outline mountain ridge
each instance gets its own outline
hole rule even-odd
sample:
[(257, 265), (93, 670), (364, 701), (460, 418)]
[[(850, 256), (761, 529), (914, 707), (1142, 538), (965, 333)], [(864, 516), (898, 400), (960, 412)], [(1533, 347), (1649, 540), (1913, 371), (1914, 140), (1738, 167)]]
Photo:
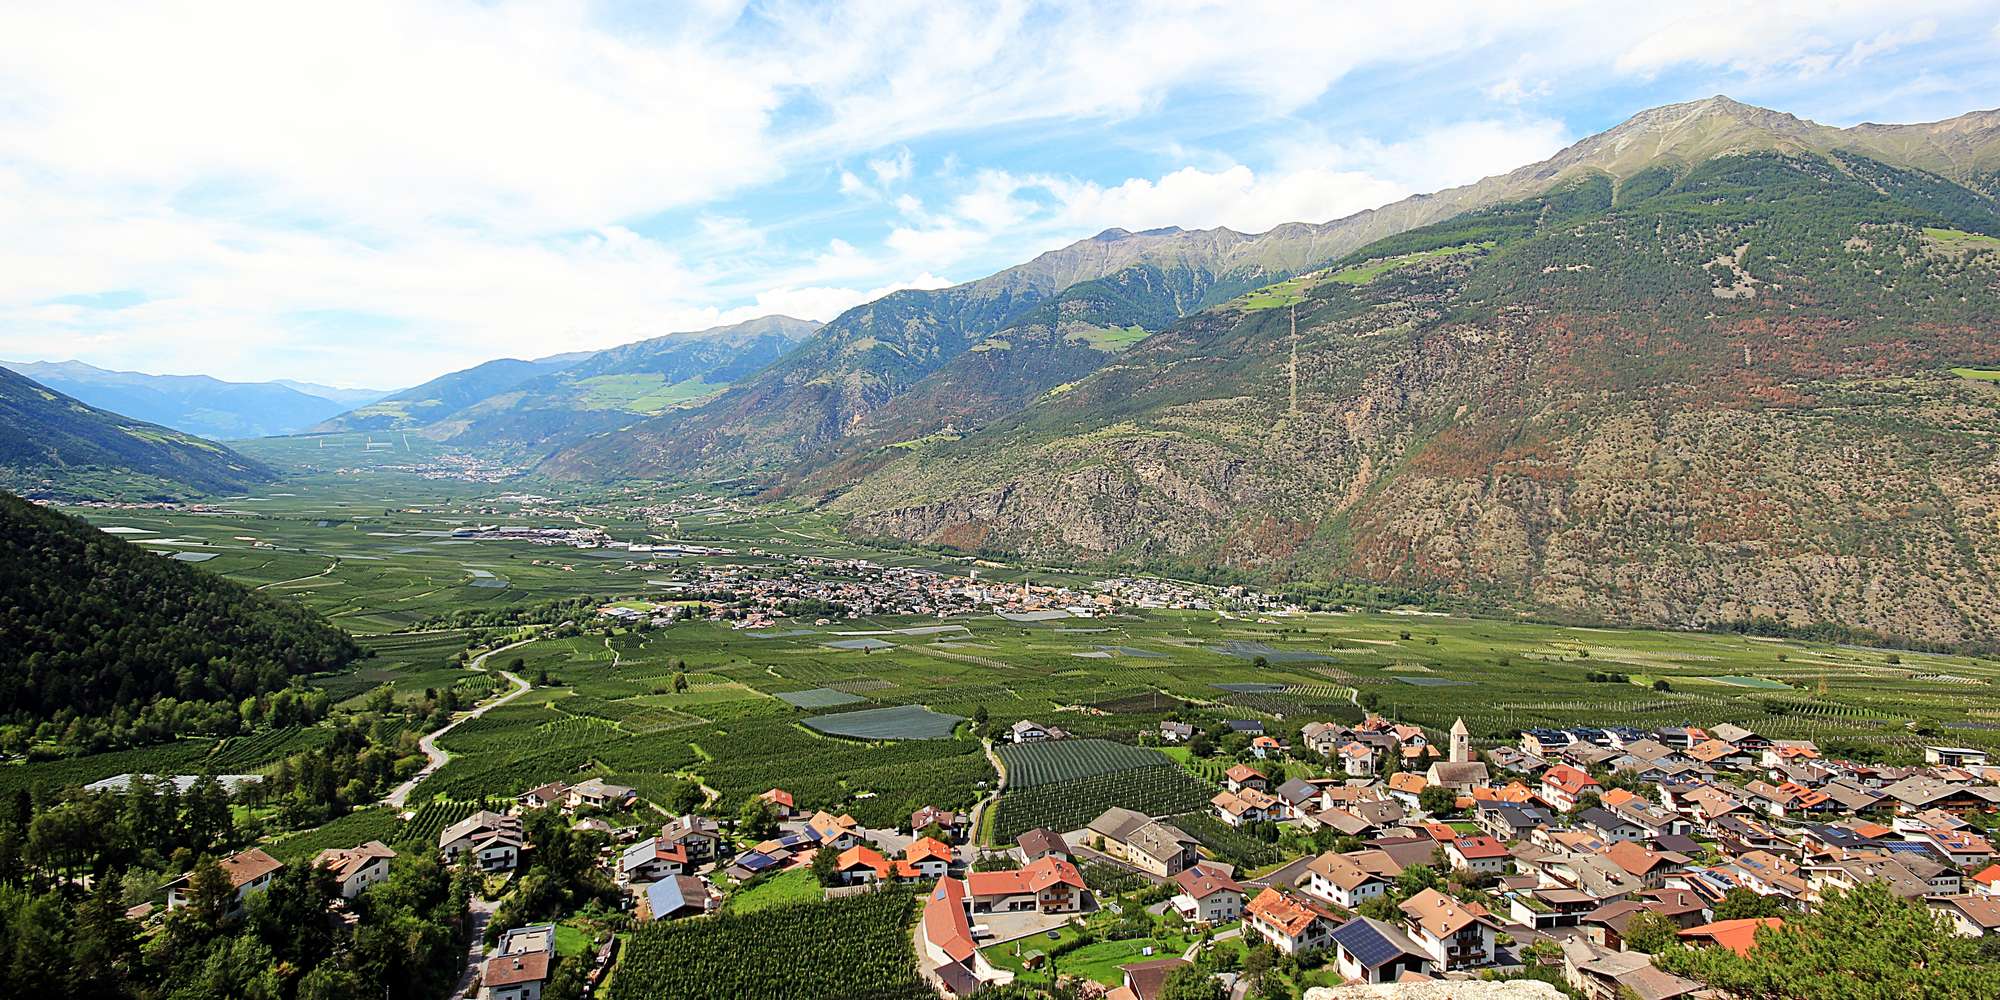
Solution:
[(216, 443), (85, 404), (8, 369), (0, 368), (0, 463), (0, 487), (23, 495), (104, 498), (180, 499), (190, 495), (238, 492), (276, 477), (268, 467)]
[[(1011, 367), (970, 353), (1009, 325), (1031, 320), (1031, 310), (1087, 281), (1118, 281), (1126, 270), (1154, 268), (1142, 278), (1192, 296), (1185, 302), (1163, 293), (1150, 301), (1173, 305), (1171, 320), (1241, 291), (1324, 265), (1373, 241), (1598, 173), (1621, 182), (1666, 165), (1677, 171), (1722, 155), (1761, 151), (1828, 153), (1841, 149), (1903, 146), (1910, 166), (1950, 162), (1971, 184), (2000, 166), (2000, 112), (1975, 112), (1941, 123), (1836, 129), (1719, 96), (1645, 110), (1612, 128), (1579, 140), (1548, 159), (1462, 186), (1419, 195), (1325, 223), (1285, 223), (1259, 234), (1167, 227), (1137, 233), (1114, 227), (979, 280), (932, 292), (896, 293), (830, 321), (822, 351), (794, 357), (703, 406), (668, 415), (558, 451), (538, 468), (555, 478), (713, 478), (748, 474), (782, 490), (836, 487), (839, 480), (880, 464), (885, 447), (994, 420), (1118, 357), (1118, 351), (1076, 352), (1063, 336), (1043, 337), (1053, 348), (1034, 357), (1016, 354)], [(966, 385), (983, 404), (973, 413), (962, 405), (926, 408), (925, 397), (964, 400)], [(1166, 325), (1154, 307), (1138, 326), (1150, 334)]]

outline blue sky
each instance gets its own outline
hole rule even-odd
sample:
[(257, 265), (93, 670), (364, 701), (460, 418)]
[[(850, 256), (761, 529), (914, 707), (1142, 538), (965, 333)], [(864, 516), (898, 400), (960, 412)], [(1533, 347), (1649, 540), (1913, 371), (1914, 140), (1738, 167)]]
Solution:
[(0, 316), (0, 359), (79, 359), (107, 367), (392, 387), (489, 359), (593, 348), (775, 312), (823, 319), (891, 289), (967, 281), (1111, 226), (1264, 229), (1283, 221), (1326, 219), (1529, 163), (1646, 107), (1721, 93), (1830, 124), (1927, 121), (2000, 105), (2000, 6), (1993, 3), (1615, 4), (1061, 3), (672, 4), (401, 2), (311, 5), (218, 3), (11, 5), (0, 13)]

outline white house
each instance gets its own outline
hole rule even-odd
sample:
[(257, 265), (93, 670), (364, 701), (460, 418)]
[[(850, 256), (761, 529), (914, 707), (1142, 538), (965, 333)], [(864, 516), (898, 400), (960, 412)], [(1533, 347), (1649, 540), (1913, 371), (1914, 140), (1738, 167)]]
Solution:
[(1495, 954), (1497, 923), (1483, 907), (1458, 901), (1433, 889), (1427, 889), (1401, 904), (1411, 939), (1442, 968), (1449, 970), (1470, 968), (1491, 964)]
[(526, 845), (522, 822), (519, 818), (483, 810), (447, 828), (439, 834), (439, 851), (448, 864), (465, 852), (472, 852), (479, 867), (486, 871), (511, 871), (518, 865), (520, 854)]
[(315, 859), (315, 864), (330, 870), (338, 881), (342, 898), (353, 900), (368, 886), (387, 879), (391, 861), (398, 855), (380, 841), (371, 841), (357, 847), (346, 849), (330, 849), (320, 852)]
[(1306, 879), (1300, 888), (1312, 895), (1348, 910), (1356, 910), (1366, 900), (1384, 895), (1388, 891), (1390, 881), (1385, 875), (1368, 869), (1350, 856), (1330, 852), (1318, 856), (1308, 863)]
[(1237, 921), (1242, 917), (1245, 895), (1243, 887), (1226, 875), (1208, 867), (1199, 866), (1181, 871), (1173, 880), (1179, 890), (1170, 902), (1188, 921), (1216, 925)]

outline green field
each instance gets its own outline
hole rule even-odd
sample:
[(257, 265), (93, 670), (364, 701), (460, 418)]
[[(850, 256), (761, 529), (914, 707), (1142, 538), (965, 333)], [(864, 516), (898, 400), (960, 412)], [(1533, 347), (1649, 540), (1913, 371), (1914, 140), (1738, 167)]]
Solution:
[(1442, 248), (1400, 255), (1348, 266), (1332, 273), (1329, 277), (1334, 282), (1351, 285), (1363, 285), (1388, 272), (1429, 259), (1454, 256), (1489, 249), (1496, 245), (1490, 241)]
[(1930, 227), (1925, 227), (1923, 231), (1924, 236), (1933, 243), (1947, 249), (1959, 251), (1982, 251), (2000, 249), (2000, 239), (1990, 235), (1978, 234), (1958, 230)]
[(1962, 378), (1985, 381), (1993, 381), (2000, 382), (2000, 369), (1985, 369), (1965, 367), (1950, 368), (1952, 374)]

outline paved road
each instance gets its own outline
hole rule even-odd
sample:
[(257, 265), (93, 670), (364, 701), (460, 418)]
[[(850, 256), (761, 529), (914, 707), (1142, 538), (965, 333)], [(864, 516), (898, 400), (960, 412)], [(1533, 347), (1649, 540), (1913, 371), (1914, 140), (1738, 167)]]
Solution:
[[(468, 719), (477, 718), (493, 708), (506, 704), (529, 690), (530, 685), (520, 677), (504, 670), (498, 672), (514, 685), (514, 689), (499, 698), (485, 702), (420, 739), (420, 748), (427, 756), (427, 763), (417, 774), (397, 787), (382, 800), (384, 804), (399, 810), (404, 806), (410, 793), (419, 783), (451, 759), (449, 754), (436, 746), (435, 740)], [(492, 656), (534, 641), (531, 637), (482, 653), (470, 662), (469, 667), (475, 670), (485, 670), (485, 660)]]
[(1244, 880), (1246, 885), (1252, 885), (1285, 888), (1292, 887), (1305, 873), (1306, 868), (1317, 855), (1310, 855), (1298, 859), (1261, 878)]

